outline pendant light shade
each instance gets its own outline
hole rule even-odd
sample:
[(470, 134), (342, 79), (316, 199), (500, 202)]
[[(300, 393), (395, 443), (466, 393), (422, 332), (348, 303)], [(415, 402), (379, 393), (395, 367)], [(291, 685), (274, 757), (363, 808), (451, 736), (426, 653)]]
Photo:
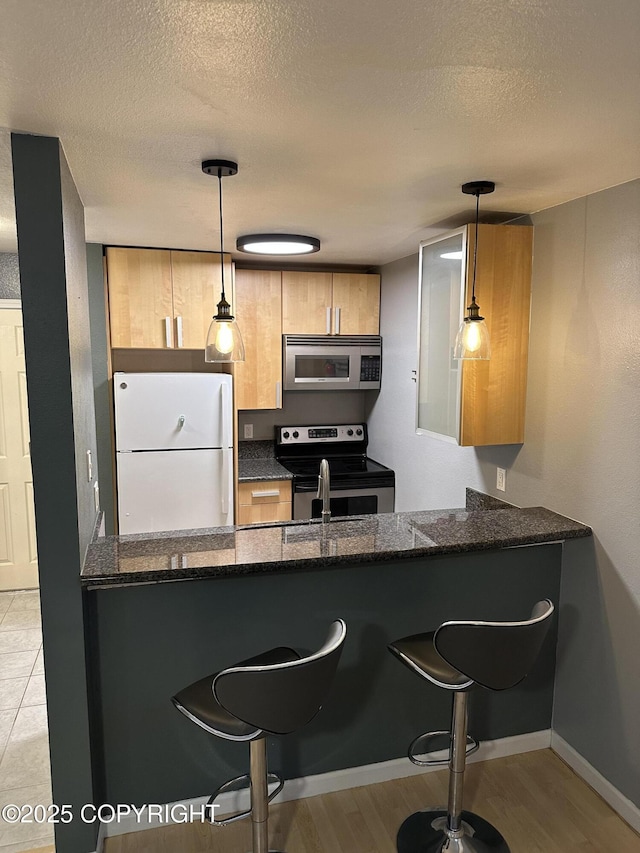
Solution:
[(220, 238), (221, 272), (221, 298), (217, 305), (217, 312), (213, 317), (208, 331), (205, 349), (205, 362), (214, 363), (222, 363), (241, 362), (245, 360), (244, 346), (239, 328), (235, 319), (231, 312), (231, 307), (225, 298), (225, 272), (223, 238), (222, 187), (222, 178), (237, 174), (238, 168), (236, 162), (224, 160), (207, 160), (202, 163), (202, 169), (206, 174), (218, 177), (219, 195), (219, 216)]
[(453, 354), (455, 359), (474, 360), (487, 360), (491, 357), (489, 332), (484, 319), (480, 314), (480, 309), (476, 301), (475, 294), (478, 239), (479, 201), (480, 195), (494, 192), (495, 184), (489, 181), (477, 181), (462, 184), (462, 193), (476, 195), (475, 235), (471, 302), (467, 308), (467, 313), (462, 322), (456, 337)]

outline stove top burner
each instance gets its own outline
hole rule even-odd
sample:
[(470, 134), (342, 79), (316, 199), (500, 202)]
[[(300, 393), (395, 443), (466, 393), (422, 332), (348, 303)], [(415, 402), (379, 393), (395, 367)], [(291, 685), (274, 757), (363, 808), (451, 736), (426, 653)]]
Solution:
[(388, 468), (367, 457), (333, 457), (328, 454), (322, 457), (308, 458), (302, 458), (294, 460), (280, 460), (280, 463), (296, 476), (302, 476), (318, 477), (321, 458), (328, 458), (331, 477), (367, 474), (376, 474), (382, 472), (389, 472)]
[(366, 452), (368, 440), (366, 423), (351, 423), (338, 425), (279, 426), (275, 428), (275, 454), (278, 461), (294, 475), (294, 490), (304, 484), (309, 487), (317, 485), (320, 463), (324, 457), (329, 461), (332, 488), (341, 483), (344, 489), (347, 483), (360, 486), (385, 484), (394, 485), (394, 472), (385, 466), (367, 457)]

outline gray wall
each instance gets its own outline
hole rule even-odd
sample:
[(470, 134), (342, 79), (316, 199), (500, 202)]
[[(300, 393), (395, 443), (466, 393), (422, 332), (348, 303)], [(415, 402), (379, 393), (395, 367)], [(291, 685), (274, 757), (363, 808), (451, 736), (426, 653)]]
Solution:
[(561, 622), (560, 644), (566, 651), (557, 677), (554, 729), (627, 797), (640, 807), (640, 656), (638, 650), (640, 643), (640, 449), (640, 334), (637, 323), (640, 301), (640, 181), (635, 181), (534, 215), (535, 247), (526, 441), (516, 459), (507, 458), (507, 498), (524, 505), (542, 504), (592, 525), (595, 533), (595, 551), (573, 544), (567, 551), (561, 601), (568, 618)]
[[(12, 134), (12, 148), (31, 438), (32, 457), (53, 794), (55, 803), (70, 803), (76, 815), (83, 804), (91, 802), (93, 794), (85, 660), (83, 599), (78, 577), (95, 524), (92, 483), (87, 481), (85, 453), (90, 448), (95, 458), (96, 450), (90, 346), (83, 208), (57, 139)], [(95, 828), (76, 819), (70, 824), (56, 824), (56, 849), (62, 853), (84, 853), (95, 848)]]
[(253, 425), (253, 439), (274, 439), (274, 425), (326, 424), (365, 420), (365, 397), (373, 392), (351, 391), (329, 393), (313, 392), (285, 392), (283, 396), (283, 408), (276, 410), (243, 411), (238, 414), (239, 425), (238, 436), (242, 442), (244, 434), (244, 424), (249, 423)]
[(18, 262), (18, 257), (17, 253), (6, 253), (0, 253), (0, 299), (20, 299), (20, 282)]
[[(409, 374), (416, 366), (417, 255), (382, 267), (382, 318), (385, 352), (383, 389), (370, 417), (371, 453), (397, 470), (399, 509), (461, 505), (466, 484), (521, 505), (543, 505), (593, 526), (596, 546), (590, 540), (565, 546), (560, 628), (561, 659), (558, 669), (554, 729), (627, 797), (640, 807), (640, 727), (637, 722), (640, 703), (640, 577), (637, 558), (640, 551), (640, 454), (637, 447), (640, 424), (640, 337), (637, 321), (640, 300), (640, 181), (635, 181), (534, 215), (534, 260), (528, 395), (524, 446), (458, 448), (414, 433), (415, 384)], [(503, 494), (495, 490), (496, 465), (507, 468), (507, 491)]]
[(87, 244), (86, 248), (92, 359), (98, 462), (99, 469), (102, 473), (100, 481), (100, 504), (104, 515), (105, 531), (108, 535), (114, 532), (114, 493), (112, 473), (112, 449), (110, 392), (108, 374), (108, 353), (103, 262), (103, 248), (101, 244)]

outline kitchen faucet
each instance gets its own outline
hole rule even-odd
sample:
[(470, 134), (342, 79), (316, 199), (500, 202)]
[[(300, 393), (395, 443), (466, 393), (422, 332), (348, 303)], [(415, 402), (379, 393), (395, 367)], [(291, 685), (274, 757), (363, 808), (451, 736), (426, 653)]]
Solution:
[(319, 472), (317, 498), (322, 499), (322, 508), (321, 517), (322, 523), (326, 523), (330, 521), (331, 516), (330, 505), (330, 479), (329, 462), (325, 459), (321, 460)]

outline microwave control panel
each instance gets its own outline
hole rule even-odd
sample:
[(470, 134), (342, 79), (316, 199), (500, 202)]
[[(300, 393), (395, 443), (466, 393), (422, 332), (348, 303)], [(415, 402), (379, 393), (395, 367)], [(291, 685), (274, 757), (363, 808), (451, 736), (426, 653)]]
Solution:
[(360, 382), (374, 382), (379, 383), (381, 375), (381, 355), (361, 355), (360, 378)]

